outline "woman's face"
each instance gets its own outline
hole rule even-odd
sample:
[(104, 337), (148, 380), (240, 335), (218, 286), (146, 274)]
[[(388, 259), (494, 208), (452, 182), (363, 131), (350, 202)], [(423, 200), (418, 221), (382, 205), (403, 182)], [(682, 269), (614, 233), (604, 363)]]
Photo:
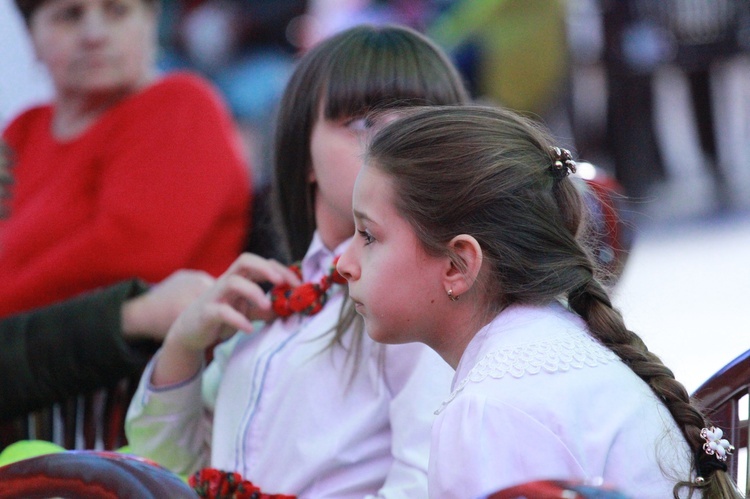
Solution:
[(30, 32), (37, 56), (47, 67), (60, 96), (132, 91), (144, 86), (152, 75), (156, 48), (157, 22), (157, 9), (143, 0), (48, 0), (35, 11), (30, 20)]

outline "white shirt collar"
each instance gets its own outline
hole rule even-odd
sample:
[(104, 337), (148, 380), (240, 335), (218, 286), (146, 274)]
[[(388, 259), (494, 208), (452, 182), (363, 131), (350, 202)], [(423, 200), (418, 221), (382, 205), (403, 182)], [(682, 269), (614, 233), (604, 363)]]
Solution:
[(453, 389), (459, 381), (466, 377), (478, 361), (491, 350), (497, 348), (523, 344), (539, 340), (539, 336), (546, 332), (549, 319), (572, 321), (576, 324), (577, 328), (585, 328), (581, 319), (566, 311), (562, 305), (556, 302), (546, 306), (518, 305), (512, 305), (505, 309), (490, 322), (477, 332), (467, 346), (458, 364), (453, 381)]
[(340, 244), (332, 251), (325, 246), (317, 231), (315, 231), (313, 238), (306, 254), (302, 261), (301, 266), (303, 281), (308, 282), (316, 281), (329, 271), (335, 257), (342, 254), (353, 238), (349, 238)]

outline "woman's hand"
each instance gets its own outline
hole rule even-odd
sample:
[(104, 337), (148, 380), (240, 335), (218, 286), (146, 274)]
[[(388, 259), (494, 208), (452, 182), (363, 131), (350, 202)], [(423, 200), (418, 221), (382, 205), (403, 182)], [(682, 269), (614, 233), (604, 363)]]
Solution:
[(146, 337), (159, 341), (163, 341), (170, 327), (182, 311), (199, 296), (215, 283), (215, 279), (205, 272), (196, 270), (178, 270), (159, 283), (155, 285), (145, 293), (126, 301), (122, 306), (121, 319), (123, 336), (127, 338)]
[(270, 260), (246, 252), (238, 258), (223, 275), (218, 278), (214, 285), (203, 293), (181, 313), (170, 329), (159, 354), (152, 378), (152, 384), (157, 386), (175, 383), (190, 378), (200, 368), (206, 348), (234, 334), (237, 330), (251, 332), (253, 328), (252, 321), (257, 320), (269, 321), (275, 317), (270, 300), (258, 283), (269, 282), (275, 285), (287, 283), (293, 286), (299, 285), (300, 281), (294, 272), (275, 260)]

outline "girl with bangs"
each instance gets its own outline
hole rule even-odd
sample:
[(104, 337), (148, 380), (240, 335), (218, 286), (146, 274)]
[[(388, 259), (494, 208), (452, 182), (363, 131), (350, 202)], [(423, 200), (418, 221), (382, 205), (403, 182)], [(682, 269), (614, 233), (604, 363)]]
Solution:
[[(289, 267), (251, 254), (242, 254), (211, 288), (177, 319), (160, 350), (146, 370), (128, 413), (127, 434), (133, 452), (154, 460), (181, 474), (189, 474), (206, 467), (239, 473), (265, 492), (317, 498), (426, 497), (430, 431), (434, 411), (446, 395), (453, 372), (437, 355), (424, 345), (377, 345), (363, 332), (363, 323), (348, 300), (345, 281), (335, 270), (335, 262), (355, 233), (351, 212), (353, 182), (360, 168), (365, 135), (372, 124), (364, 117), (370, 110), (409, 106), (460, 104), (468, 99), (460, 77), (443, 52), (425, 37), (409, 28), (358, 26), (320, 43), (301, 59), (286, 88), (278, 118), (275, 145), (275, 181), (276, 207), (285, 251), (293, 265)], [(214, 359), (204, 367), (204, 348), (233, 334), (214, 351)], [(261, 285), (274, 285), (268, 294)]]

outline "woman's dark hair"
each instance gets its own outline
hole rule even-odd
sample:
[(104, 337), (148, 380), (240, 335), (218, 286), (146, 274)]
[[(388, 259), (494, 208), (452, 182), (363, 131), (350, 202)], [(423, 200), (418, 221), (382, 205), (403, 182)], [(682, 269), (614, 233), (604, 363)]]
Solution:
[(739, 497), (728, 474), (710, 469), (716, 458), (703, 452), (700, 431), (711, 424), (691, 402), (686, 390), (657, 356), (650, 352), (637, 334), (627, 329), (620, 314), (613, 306), (605, 288), (598, 279), (594, 261), (581, 241), (585, 217), (584, 204), (575, 177), (552, 174), (550, 167), (555, 159), (550, 137), (538, 125), (512, 112), (500, 109), (468, 106), (452, 106), (403, 111), (401, 118), (387, 125), (376, 134), (369, 147), (366, 160), (368, 165), (389, 175), (394, 189), (397, 210), (412, 226), (425, 249), (433, 255), (448, 255), (461, 267), (460, 259), (449, 251), (447, 243), (456, 235), (464, 233), (473, 236), (482, 248), (485, 271), (477, 283), (486, 294), (490, 313), (497, 313), (512, 304), (544, 305), (564, 297), (571, 309), (585, 320), (590, 334), (610, 349), (646, 383), (669, 410), (692, 450), (694, 471), (705, 478), (704, 486), (685, 480), (675, 486), (675, 498), (681, 488), (700, 489), (704, 498)]
[(290, 258), (297, 261), (305, 255), (316, 227), (314, 213), (314, 187), (307, 182), (307, 173), (311, 167), (310, 140), (313, 127), (318, 118), (321, 103), (325, 103), (324, 116), (329, 119), (362, 116), (370, 110), (415, 105), (448, 105), (468, 102), (468, 95), (457, 71), (442, 50), (424, 36), (409, 28), (391, 25), (385, 26), (361, 25), (337, 34), (314, 47), (299, 62), (285, 89), (277, 120), (275, 143), (274, 174), (275, 202), (280, 231)]
[[(16, 5), (28, 26), (33, 15), (39, 7), (48, 2), (54, 0), (15, 0)], [(158, 5), (160, 0), (141, 0), (146, 4), (155, 6)]]

